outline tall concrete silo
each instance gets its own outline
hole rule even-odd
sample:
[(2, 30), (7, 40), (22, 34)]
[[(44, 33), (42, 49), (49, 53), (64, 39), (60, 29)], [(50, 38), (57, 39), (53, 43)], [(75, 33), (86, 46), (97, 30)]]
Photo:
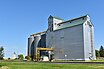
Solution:
[(32, 36), (31, 35), (28, 39), (28, 56), (29, 56), (33, 55), (31, 53), (32, 51), (31, 50), (34, 45), (34, 37)]
[(38, 54), (37, 53), (37, 49), (35, 48), (40, 47), (41, 47), (41, 36), (40, 35), (36, 35), (35, 37), (34, 35), (34, 55)]

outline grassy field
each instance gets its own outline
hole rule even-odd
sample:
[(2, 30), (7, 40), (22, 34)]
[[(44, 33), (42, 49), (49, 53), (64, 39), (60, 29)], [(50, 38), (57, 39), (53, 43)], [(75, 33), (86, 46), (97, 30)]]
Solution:
[(104, 69), (104, 64), (56, 64), (42, 63), (28, 62), (26, 62), (18, 61), (20, 62), (8, 61), (4, 61), (0, 62), (0, 69)]

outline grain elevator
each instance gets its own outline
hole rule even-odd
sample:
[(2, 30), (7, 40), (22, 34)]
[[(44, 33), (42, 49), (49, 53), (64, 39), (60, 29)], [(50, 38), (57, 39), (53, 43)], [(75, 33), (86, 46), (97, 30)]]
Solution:
[[(51, 54), (52, 56), (55, 60), (95, 60), (96, 58), (95, 54), (94, 41), (94, 27), (90, 19), (89, 15), (84, 15), (86, 16), (83, 16), (76, 18), (71, 19), (66, 21), (60, 18), (52, 16), (49, 16), (48, 21), (48, 29), (44, 32), (42, 32), (31, 35), (30, 36), (28, 39), (28, 55), (31, 56), (32, 56), (32, 58), (36, 57), (36, 55), (38, 52), (37, 49), (41, 50), (40, 53), (39, 51), (40, 55), (37, 55), (40, 57), (44, 55), (45, 55), (50, 58)], [(40, 48), (42, 49), (39, 49)]]

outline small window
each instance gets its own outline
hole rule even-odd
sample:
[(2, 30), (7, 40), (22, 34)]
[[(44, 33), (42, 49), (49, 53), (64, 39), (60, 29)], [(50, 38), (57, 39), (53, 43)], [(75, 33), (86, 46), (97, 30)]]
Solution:
[(61, 24), (58, 25), (61, 26)]
[(84, 16), (82, 19), (84, 20)]
[(60, 37), (60, 39), (63, 39), (65, 37)]

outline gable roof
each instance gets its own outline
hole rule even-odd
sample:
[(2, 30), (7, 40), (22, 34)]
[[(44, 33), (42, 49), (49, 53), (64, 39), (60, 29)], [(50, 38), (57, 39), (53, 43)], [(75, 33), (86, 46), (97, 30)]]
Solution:
[(49, 18), (53, 18), (61, 20), (65, 21), (64, 20), (64, 19), (54, 16), (50, 15)]
[[(58, 24), (59, 25), (56, 30), (59, 30), (64, 28), (70, 27), (78, 25), (85, 23), (85, 21), (87, 20), (87, 17), (89, 17), (88, 15), (85, 15), (85, 16), (81, 16), (82, 17), (74, 18), (74, 19), (71, 19), (64, 22), (62, 22)], [(78, 21), (75, 21), (75, 20), (82, 19)], [(60, 25), (62, 25), (61, 27)], [(74, 21), (75, 21), (75, 22)], [(72, 23), (73, 22), (73, 23)]]
[(65, 21), (61, 23), (58, 24), (61, 24), (74, 21), (75, 20), (76, 20), (87, 17), (89, 15), (84, 15), (86, 16), (80, 16), (82, 17), (75, 18)]

